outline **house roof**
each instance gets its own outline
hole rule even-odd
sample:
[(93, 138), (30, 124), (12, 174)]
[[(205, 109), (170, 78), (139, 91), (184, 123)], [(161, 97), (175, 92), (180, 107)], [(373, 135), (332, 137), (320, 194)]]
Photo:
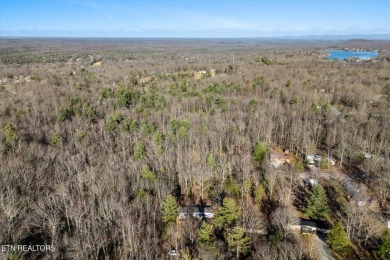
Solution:
[(315, 222), (318, 228), (321, 229), (330, 230), (332, 226), (331, 225), (328, 221), (318, 220), (315, 221)]
[(332, 226), (331, 225), (328, 221), (320, 220), (316, 220), (300, 219), (300, 226), (302, 227), (306, 227), (317, 228), (323, 230), (330, 230)]
[(210, 218), (214, 218), (214, 213), (212, 212), (210, 207), (202, 206), (204, 205), (196, 205), (192, 206), (183, 206), (178, 209), (179, 220), (180, 219), (186, 219), (186, 216), (190, 216), (201, 219)]
[(300, 226), (303, 227), (310, 227), (317, 228), (317, 227), (316, 223), (310, 220), (302, 219), (300, 219)]
[(212, 213), (211, 207), (200, 205), (191, 205), (189, 206), (182, 206), (178, 208), (178, 212), (182, 213), (186, 213), (189, 214), (197, 212)]
[[(314, 161), (318, 162), (318, 163), (322, 161), (323, 157), (324, 156), (313, 154), (306, 154), (305, 157), (305, 159), (311, 162), (315, 162)], [(326, 158), (331, 164), (335, 164), (333, 163), (337, 162), (333, 159), (329, 157), (326, 157)]]

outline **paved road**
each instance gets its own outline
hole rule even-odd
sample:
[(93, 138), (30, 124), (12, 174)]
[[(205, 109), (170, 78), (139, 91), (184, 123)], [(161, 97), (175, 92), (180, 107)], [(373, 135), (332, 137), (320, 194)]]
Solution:
[(322, 240), (316, 235), (313, 236), (314, 243), (317, 249), (318, 253), (318, 258), (321, 260), (333, 260), (333, 258), (331, 254), (329, 246)]

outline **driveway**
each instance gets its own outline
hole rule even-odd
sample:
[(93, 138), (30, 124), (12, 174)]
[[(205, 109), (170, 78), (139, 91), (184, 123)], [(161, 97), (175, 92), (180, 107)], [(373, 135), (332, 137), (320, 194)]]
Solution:
[(331, 172), (333, 173), (325, 172), (321, 172), (316, 166), (311, 166), (309, 171), (303, 172), (299, 176), (302, 181), (307, 181), (310, 179), (318, 179), (335, 180), (342, 184), (345, 191), (354, 201), (360, 205), (364, 205), (368, 203), (373, 199), (368, 191), (368, 187), (363, 183), (359, 182), (347, 175), (339, 172)]
[(322, 240), (316, 235), (314, 235), (313, 238), (314, 244), (316, 247), (318, 254), (318, 259), (323, 260), (333, 260), (333, 258), (331, 254), (329, 246)]
[(320, 178), (329, 179), (340, 180), (344, 180), (348, 178), (345, 174), (337, 172), (331, 172), (333, 173), (325, 172), (321, 172), (319, 168), (314, 166), (309, 166), (310, 170), (302, 173), (299, 175), (301, 179), (305, 179), (314, 178), (318, 179)]

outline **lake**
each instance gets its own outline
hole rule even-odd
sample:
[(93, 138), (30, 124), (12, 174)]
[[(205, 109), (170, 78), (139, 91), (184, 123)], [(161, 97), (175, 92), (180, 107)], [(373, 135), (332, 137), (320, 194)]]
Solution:
[(368, 51), (354, 51), (334, 50), (328, 50), (329, 54), (328, 59), (333, 60), (341, 60), (350, 58), (367, 59), (371, 59), (379, 55), (379, 53), (378, 52)]

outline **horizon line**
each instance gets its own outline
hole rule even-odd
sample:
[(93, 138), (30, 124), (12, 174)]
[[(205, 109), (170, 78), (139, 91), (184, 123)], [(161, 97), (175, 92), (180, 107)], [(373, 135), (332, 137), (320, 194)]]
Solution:
[[(319, 39), (323, 38), (327, 38), (328, 40), (332, 38), (337, 38), (356, 37), (348, 39), (371, 40), (390, 40), (390, 34), (362, 34), (356, 33), (358, 34), (323, 34), (315, 35), (311, 34), (303, 35), (287, 35), (265, 36), (214, 36), (197, 36), (193, 37), (189, 36), (45, 36), (23, 35), (0, 35), (0, 39), (13, 38), (50, 38), (73, 39), (77, 38), (102, 39), (106, 38), (111, 39), (273, 39), (277, 38), (280, 39), (303, 38), (303, 39), (310, 38), (315, 38)], [(355, 38), (358, 37), (379, 37), (381, 36), (385, 38), (366, 39), (364, 38)]]

